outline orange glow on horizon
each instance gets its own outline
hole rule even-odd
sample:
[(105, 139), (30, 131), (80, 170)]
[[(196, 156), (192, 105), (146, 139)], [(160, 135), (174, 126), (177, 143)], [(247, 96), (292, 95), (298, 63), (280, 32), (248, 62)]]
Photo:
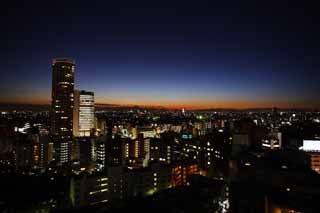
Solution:
[[(174, 110), (175, 109), (180, 109), (185, 108), (186, 110), (213, 109), (222, 109), (226, 108), (233, 109), (239, 109), (262, 108), (275, 108), (273, 107), (282, 108), (316, 108), (320, 106), (318, 105), (309, 105), (307, 106), (303, 103), (279, 103), (267, 102), (263, 103), (257, 102), (217, 102), (213, 104), (211, 103), (200, 103), (196, 104), (188, 103), (176, 103), (178, 104), (172, 103), (143, 103), (137, 104), (127, 103), (129, 104), (123, 103), (112, 103), (113, 105), (130, 107), (137, 106), (151, 108), (165, 108)], [(109, 104), (111, 103), (98, 102), (97, 105)]]
[[(275, 107), (280, 108), (319, 108), (320, 104), (314, 103), (308, 104), (308, 105), (302, 102), (295, 101), (289, 102), (255, 101), (230, 101), (226, 100), (222, 101), (207, 101), (195, 103), (190, 101), (164, 101), (160, 102), (136, 101), (126, 101), (124, 100), (120, 101), (108, 100), (104, 100), (98, 99), (95, 104), (99, 106), (108, 105), (112, 105), (116, 107), (130, 107), (137, 106), (142, 107), (159, 109), (163, 108), (170, 109), (180, 109), (185, 108), (186, 110), (209, 109), (222, 109), (226, 108), (233, 109), (239, 109), (262, 108), (271, 108)], [(48, 99), (32, 97), (33, 98), (21, 98), (9, 100), (4, 100), (0, 101), (0, 103), (5, 104), (39, 104), (48, 105), (52, 102)]]
[(19, 99), (11, 100), (13, 99), (6, 100), (2, 100), (1, 99), (0, 104), (24, 104), (45, 105), (51, 104), (51, 101), (47, 100), (49, 99), (33, 98), (29, 98), (27, 99)]
[(280, 108), (318, 108), (320, 105), (317, 103), (312, 103), (307, 105), (303, 102), (295, 101), (288, 102), (258, 101), (231, 101), (227, 100), (213, 101), (206, 101), (195, 103), (191, 101), (172, 101), (152, 102), (144, 101), (146, 102), (141, 101), (127, 102), (125, 100), (121, 101), (111, 101), (113, 100), (105, 101), (103, 100), (99, 101), (99, 100), (95, 102), (102, 105), (105, 104), (112, 104), (122, 106), (126, 106), (130, 107), (133, 106), (137, 106), (155, 108), (181, 109), (184, 108), (188, 110), (205, 109), (215, 109), (213, 108), (220, 109), (226, 108), (235, 109), (239, 109), (262, 108), (271, 108), (275, 107)]

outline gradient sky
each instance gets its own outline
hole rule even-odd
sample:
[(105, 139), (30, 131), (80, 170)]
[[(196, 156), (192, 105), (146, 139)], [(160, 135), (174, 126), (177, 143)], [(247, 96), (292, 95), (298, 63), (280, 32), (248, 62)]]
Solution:
[(319, 95), (320, 85), (319, 26), (318, 22), (319, 16), (317, 11), (302, 1), (297, 4), (291, 1), (282, 1), (272, 4), (268, 1), (197, 1), (121, 1), (34, 1), (10, 1), (9, 5), (1, 9), (4, 16), (0, 22), (3, 33), (1, 33), (0, 86), (0, 102), (21, 103), (49, 103), (51, 96), (51, 59), (57, 57), (66, 57), (76, 59), (76, 89), (94, 90), (97, 103), (150, 105), (170, 107), (204, 108), (212, 107), (229, 108), (268, 107), (320, 107)]

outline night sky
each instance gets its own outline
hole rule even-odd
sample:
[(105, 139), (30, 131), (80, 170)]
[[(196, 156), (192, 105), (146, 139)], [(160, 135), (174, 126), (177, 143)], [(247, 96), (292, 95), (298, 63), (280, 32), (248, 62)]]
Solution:
[(303, 0), (297, 4), (292, 1), (277, 1), (276, 5), (267, 1), (178, 1), (103, 1), (66, 1), (11, 1), (10, 5), (2, 6), (0, 64), (0, 102), (13, 103), (50, 103), (51, 95), (51, 59), (63, 57), (76, 59), (76, 89), (95, 91), (96, 103), (146, 105), (170, 107), (203, 108), (297, 107), (319, 107), (320, 76), (319, 13), (315, 5), (309, 5)]

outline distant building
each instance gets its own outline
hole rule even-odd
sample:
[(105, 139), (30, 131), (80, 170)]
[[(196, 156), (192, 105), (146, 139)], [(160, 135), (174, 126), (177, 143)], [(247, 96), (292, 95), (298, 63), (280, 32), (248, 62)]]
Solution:
[(105, 117), (99, 117), (101, 118), (97, 117), (99, 118), (95, 119), (95, 127), (98, 134), (99, 135), (106, 135), (107, 133), (107, 125)]
[(52, 93), (51, 116), (51, 133), (52, 139), (54, 143), (55, 149), (55, 159), (59, 165), (61, 165), (70, 161), (70, 152), (73, 134), (73, 118), (74, 96), (74, 74), (75, 64), (74, 60), (68, 59), (54, 59), (52, 63)]
[(73, 122), (73, 132), (74, 136), (79, 137), (86, 136), (90, 136), (91, 132), (94, 127), (94, 110), (95, 112), (94, 103), (94, 94), (95, 93), (82, 90), (80, 91), (76, 90), (75, 93), (74, 97)]
[(138, 130), (139, 134), (143, 134), (143, 137), (146, 138), (152, 138), (156, 137), (156, 130), (152, 127), (140, 127)]

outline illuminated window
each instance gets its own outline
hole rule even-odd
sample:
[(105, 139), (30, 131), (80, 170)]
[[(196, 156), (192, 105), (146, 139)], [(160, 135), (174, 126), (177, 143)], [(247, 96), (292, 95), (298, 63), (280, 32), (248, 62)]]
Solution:
[(91, 195), (98, 193), (100, 191), (93, 191), (88, 193), (90, 194)]

